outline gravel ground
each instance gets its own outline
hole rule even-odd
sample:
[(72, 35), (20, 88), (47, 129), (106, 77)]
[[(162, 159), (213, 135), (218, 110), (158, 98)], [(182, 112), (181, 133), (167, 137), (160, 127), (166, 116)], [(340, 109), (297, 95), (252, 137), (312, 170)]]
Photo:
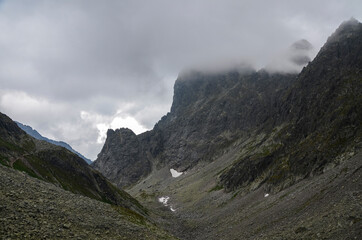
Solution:
[(65, 191), (53, 185), (28, 176), (23, 173), (0, 165), (0, 239), (176, 239), (154, 225), (144, 218), (126, 209), (118, 207)]
[[(362, 239), (362, 233), (362, 154), (359, 154), (333, 168), (328, 169), (324, 174), (307, 178), (288, 188), (276, 193), (268, 192), (262, 187), (248, 193), (242, 191), (225, 193), (223, 189), (210, 191), (212, 179), (204, 170), (190, 172), (179, 179), (172, 179), (160, 181), (152, 186), (142, 186), (143, 192), (136, 188), (133, 194), (140, 192), (137, 198), (145, 205), (154, 210), (159, 216), (159, 222), (181, 239), (190, 240), (196, 239), (200, 240), (221, 239), (231, 240), (248, 239), (349, 239)], [(177, 212), (172, 212), (161, 204), (154, 196), (170, 196), (169, 204), (175, 206)], [(266, 192), (270, 194), (265, 197)]]

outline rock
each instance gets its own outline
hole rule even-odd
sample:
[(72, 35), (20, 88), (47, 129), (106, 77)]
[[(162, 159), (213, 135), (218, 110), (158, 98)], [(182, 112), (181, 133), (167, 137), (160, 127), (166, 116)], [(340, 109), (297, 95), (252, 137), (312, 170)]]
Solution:
[(296, 235), (297, 234), (307, 231), (307, 228), (305, 227), (298, 227), (295, 231)]
[(136, 135), (129, 129), (122, 128), (115, 131), (109, 129), (107, 133), (107, 138), (102, 150), (97, 159), (92, 165), (97, 170), (98, 170), (119, 187), (123, 187), (135, 183), (141, 178), (145, 177), (151, 170), (151, 165), (144, 152)]
[(71, 225), (70, 223), (64, 223), (63, 226), (63, 228), (68, 229), (72, 226)]

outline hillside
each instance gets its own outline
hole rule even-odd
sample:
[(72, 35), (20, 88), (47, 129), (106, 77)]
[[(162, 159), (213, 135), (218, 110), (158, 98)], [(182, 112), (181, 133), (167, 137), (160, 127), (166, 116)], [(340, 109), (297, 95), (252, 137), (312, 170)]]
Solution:
[(42, 239), (71, 239), (78, 238), (95, 239), (99, 238), (118, 239), (175, 239), (155, 225), (147, 209), (127, 193), (114, 186), (98, 172), (92, 169), (82, 158), (62, 147), (51, 144), (45, 141), (35, 139), (19, 128), (15, 122), (0, 112), (0, 201), (1, 221), (0, 234), (1, 238)]
[(132, 209), (142, 214), (146, 214), (144, 208), (135, 200), (125, 192), (116, 188), (98, 172), (94, 170), (80, 157), (64, 148), (33, 138), (20, 129), (15, 122), (5, 115), (0, 112), (0, 164), (25, 172), (31, 176), (47, 182), (49, 182), (66, 190), (98, 200), (110, 203)]
[(78, 194), (73, 194), (58, 187), (52, 184), (30, 177), (22, 172), (0, 165), (0, 235), (1, 239), (142, 239), (146, 240), (151, 239), (157, 240), (162, 239), (175, 239), (157, 227), (146, 218), (126, 208), (119, 206), (109, 204), (85, 197)]
[(90, 159), (88, 159), (78, 152), (73, 149), (70, 145), (62, 141), (57, 141), (44, 137), (37, 131), (31, 127), (15, 121), (16, 124), (24, 131), (31, 136), (39, 140), (42, 140), (50, 143), (55, 145), (63, 147), (74, 153), (83, 159), (89, 164), (93, 163), (92, 162)]

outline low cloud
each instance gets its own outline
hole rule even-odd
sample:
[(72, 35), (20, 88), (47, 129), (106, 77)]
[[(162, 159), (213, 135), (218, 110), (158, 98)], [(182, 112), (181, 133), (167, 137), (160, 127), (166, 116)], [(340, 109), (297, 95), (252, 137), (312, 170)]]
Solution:
[(270, 63), (266, 65), (265, 69), (270, 72), (295, 73), (300, 72), (302, 68), (308, 64), (317, 53), (315, 49), (310, 42), (304, 39), (301, 39), (292, 44), (291, 46), (273, 59)]
[[(347, 3), (335, 0), (293, 2), (284, 0), (274, 1), (249, 1), (230, 0), (220, 1), (212, 0), (180, 1), (158, 0), (152, 1), (110, 0), (106, 2), (97, 0), (61, 1), (54, 0), (44, 1), (24, 1), (2, 0), (0, 4), (0, 87), (0, 110), (14, 119), (33, 127), (47, 137), (69, 142), (77, 151), (94, 160), (101, 147), (99, 135), (99, 128), (127, 126), (137, 129), (151, 129), (160, 118), (170, 110), (174, 81), (181, 70), (212, 62), (210, 70), (219, 69), (227, 60), (238, 64), (246, 61), (257, 69), (266, 66), (288, 46), (299, 39), (305, 38), (318, 50), (328, 37), (341, 22), (353, 16), (361, 20), (361, 1), (352, 0)], [(82, 118), (84, 112), (96, 117), (89, 121)], [(102, 120), (96, 122), (97, 116)]]

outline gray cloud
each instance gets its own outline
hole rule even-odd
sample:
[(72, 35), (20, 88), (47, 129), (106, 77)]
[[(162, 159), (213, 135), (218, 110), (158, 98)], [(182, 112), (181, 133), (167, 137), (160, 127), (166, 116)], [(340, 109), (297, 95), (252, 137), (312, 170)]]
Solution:
[[(213, 66), (226, 62), (237, 63), (248, 61), (257, 68), (265, 66), (295, 41), (305, 38), (318, 50), (328, 37), (341, 22), (353, 16), (361, 21), (362, 7), (360, 1), (308, 1), (239, 1), (196, 0), (174, 1), (167, 0), (139, 1), (135, 0), (111, 1), (92, 0), (64, 1), (53, 0), (45, 1), (5, 0), (0, 2), (0, 110), (19, 121), (32, 126), (48, 137), (66, 141), (83, 154), (94, 159), (102, 145), (98, 140), (100, 128), (133, 124), (133, 119), (139, 123), (138, 129), (150, 129), (169, 109), (171, 104), (173, 82), (180, 71), (207, 63)], [(112, 124), (116, 118), (120, 122)]]

